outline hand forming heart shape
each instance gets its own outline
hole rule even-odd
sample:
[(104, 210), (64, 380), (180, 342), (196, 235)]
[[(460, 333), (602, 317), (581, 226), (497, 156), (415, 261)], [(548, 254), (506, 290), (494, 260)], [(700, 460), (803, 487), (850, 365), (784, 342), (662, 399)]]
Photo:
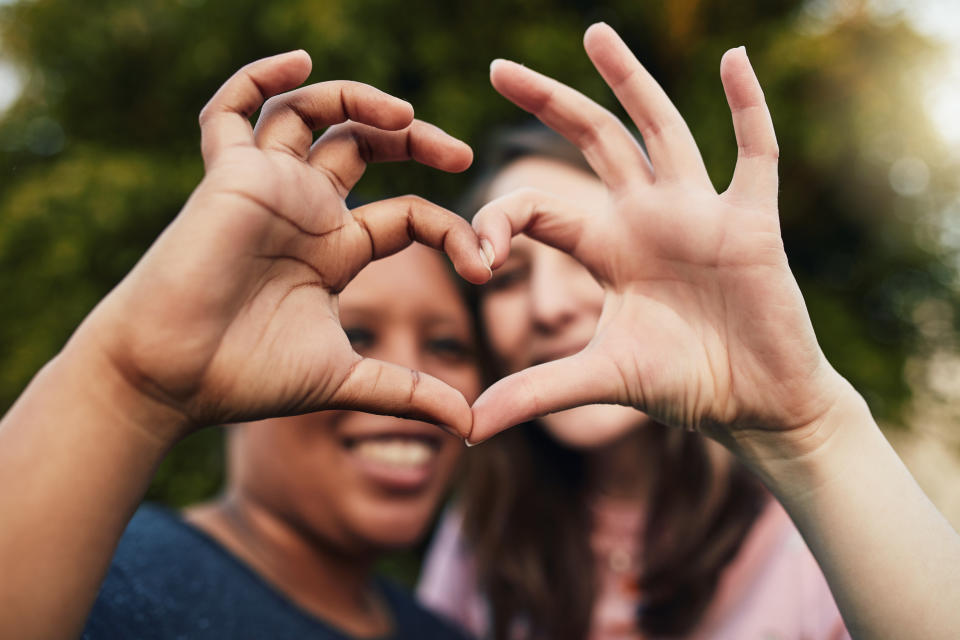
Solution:
[(474, 229), (495, 248), (494, 269), (506, 261), (512, 235), (522, 233), (569, 253), (587, 267), (605, 290), (603, 309), (594, 337), (580, 353), (510, 375), (487, 389), (475, 403), (471, 442), (481, 441), (507, 427), (550, 412), (590, 403), (614, 403), (632, 406), (665, 423), (729, 440), (729, 429), (787, 430), (810, 424), (831, 407), (845, 386), (822, 354), (782, 247), (777, 208), (777, 143), (761, 89), (742, 48), (727, 52), (721, 63), (721, 75), (733, 118), (740, 153), (731, 186), (721, 195), (714, 190), (689, 129), (666, 95), (611, 28), (601, 23), (588, 29), (584, 41), (588, 54), (642, 134), (650, 159), (614, 115), (574, 90), (515, 63), (497, 60), (490, 70), (495, 89), (578, 146), (612, 195), (612, 211), (590, 215), (549, 194), (528, 190), (512, 193), (488, 204), (474, 217)]
[[(427, 419), (468, 435), (471, 422), (470, 408), (461, 393), (431, 376), (361, 356), (353, 350), (338, 320), (337, 294), (369, 261), (392, 254), (415, 240), (446, 252), (463, 278), (483, 283), (491, 272), (470, 224), (455, 214), (414, 196), (400, 197), (349, 210), (343, 201), (369, 162), (413, 159), (445, 171), (463, 171), (473, 160), (469, 147), (433, 126), (414, 119), (411, 105), (364, 84), (343, 81), (312, 84), (289, 92), (308, 76), (312, 64), (305, 52), (292, 52), (252, 63), (227, 80), (200, 115), (206, 175), (181, 212), (136, 267), (79, 329), (72, 343), (89, 345), (128, 381), (133, 393), (160, 409), (146, 421), (162, 440), (175, 440), (198, 426), (334, 408), (348, 408)], [(254, 130), (247, 118), (264, 104)], [(325, 133), (313, 143), (313, 130), (329, 126)]]

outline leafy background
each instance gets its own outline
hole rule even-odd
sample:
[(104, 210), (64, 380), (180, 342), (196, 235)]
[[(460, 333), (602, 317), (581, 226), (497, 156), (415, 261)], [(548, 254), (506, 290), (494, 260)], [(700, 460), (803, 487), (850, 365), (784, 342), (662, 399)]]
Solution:
[[(737, 150), (718, 75), (718, 61), (727, 48), (745, 44), (767, 94), (781, 145), (781, 214), (789, 258), (805, 295), (824, 350), (833, 363), (861, 391), (931, 493), (957, 479), (956, 389), (957, 263), (960, 175), (956, 148), (946, 143), (928, 116), (923, 85), (944, 54), (942, 45), (921, 33), (897, 4), (862, 1), (720, 0), (408, 2), (381, 0), (183, 0), (100, 0), (96, 5), (60, 0), (23, 0), (0, 5), (0, 56), (18, 78), (19, 94), (0, 118), (0, 408), (5, 411), (42, 364), (57, 352), (86, 313), (117, 283), (176, 212), (202, 175), (196, 114), (223, 80), (249, 60), (286, 50), (304, 47), (315, 60), (311, 81), (346, 78), (367, 82), (412, 101), (420, 118), (434, 122), (482, 151), (491, 130), (526, 119), (488, 86), (488, 63), (494, 56), (515, 59), (574, 86), (623, 115), (582, 51), (582, 31), (601, 19), (616, 27), (686, 115), (716, 185), (723, 189), (732, 172)], [(165, 460), (150, 490), (149, 498), (178, 507), (216, 494), (223, 474), (222, 429), (208, 429), (185, 441)], [(366, 199), (414, 191), (451, 207), (477, 172), (452, 177), (408, 164), (368, 170), (356, 193)], [(402, 575), (411, 575), (411, 561), (398, 556), (390, 565)], [(955, 492), (941, 492), (944, 507)]]

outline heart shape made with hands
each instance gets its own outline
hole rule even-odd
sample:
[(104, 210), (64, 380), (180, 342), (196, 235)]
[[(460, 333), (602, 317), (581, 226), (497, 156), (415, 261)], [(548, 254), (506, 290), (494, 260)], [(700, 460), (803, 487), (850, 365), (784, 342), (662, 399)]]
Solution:
[[(671, 101), (610, 27), (598, 23), (585, 33), (585, 50), (638, 129), (650, 156), (615, 116), (575, 90), (518, 64), (496, 60), (490, 69), (495, 89), (578, 147), (608, 191), (610, 206), (588, 213), (556, 195), (526, 189), (486, 204), (470, 224), (455, 214), (415, 196), (392, 198), (349, 210), (344, 199), (370, 162), (412, 159), (445, 171), (463, 171), (473, 160), (468, 146), (413, 116), (411, 105), (366, 85), (337, 80), (296, 88), (308, 77), (312, 62), (302, 51), (253, 62), (227, 81), (200, 114), (206, 176), (177, 218), (86, 325), (87, 335), (111, 336), (110, 360), (163, 404), (175, 408), (172, 429), (325, 409), (353, 409), (420, 419), (447, 425), (473, 443), (539, 415), (585, 404), (610, 403), (632, 406), (665, 423), (722, 437), (732, 428), (788, 429), (810, 422), (837, 398), (837, 376), (822, 355), (783, 250), (777, 211), (777, 143), (763, 94), (743, 49), (727, 51), (720, 69), (740, 152), (730, 188), (720, 194), (713, 188), (692, 135)], [(563, 251), (582, 263), (605, 290), (603, 307), (593, 339), (580, 353), (514, 373), (489, 387), (470, 408), (460, 392), (429, 375), (356, 354), (339, 323), (337, 295), (364, 265), (416, 241), (444, 251), (465, 280), (482, 284), (509, 257), (511, 237), (520, 232)], [(255, 128), (248, 119), (263, 105)]]

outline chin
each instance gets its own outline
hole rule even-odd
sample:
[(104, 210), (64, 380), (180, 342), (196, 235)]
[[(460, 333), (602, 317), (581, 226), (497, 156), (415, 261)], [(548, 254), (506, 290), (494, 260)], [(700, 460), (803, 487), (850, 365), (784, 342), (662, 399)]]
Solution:
[(611, 444), (651, 421), (645, 414), (633, 408), (617, 405), (588, 405), (548, 415), (541, 419), (544, 428), (554, 439), (565, 446), (575, 449), (591, 449), (600, 448)]
[(414, 532), (407, 531), (393, 532), (379, 532), (379, 535), (374, 539), (368, 540), (372, 547), (384, 552), (407, 550), (413, 548), (420, 542), (423, 537), (423, 530), (421, 529)]
[(384, 550), (394, 550), (412, 547), (422, 540), (433, 520), (438, 501), (431, 500), (429, 504), (413, 504), (406, 500), (388, 501), (378, 500), (376, 504), (371, 504), (362, 516), (357, 518), (352, 528), (357, 537), (364, 540), (372, 547)]
[(417, 545), (424, 537), (430, 520), (419, 522), (385, 522), (382, 526), (372, 527), (358, 533), (358, 537), (363, 538), (371, 548), (386, 551), (391, 551), (411, 548)]

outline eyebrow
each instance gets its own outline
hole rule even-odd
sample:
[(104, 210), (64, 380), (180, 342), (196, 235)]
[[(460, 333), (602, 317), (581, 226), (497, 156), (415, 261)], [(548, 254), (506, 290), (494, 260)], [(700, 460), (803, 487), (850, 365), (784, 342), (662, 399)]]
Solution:
[[(371, 303), (361, 303), (357, 305), (349, 305), (340, 309), (340, 316), (348, 315), (354, 320), (376, 323), (384, 322), (388, 319), (384, 317), (381, 306)], [(464, 324), (466, 328), (470, 328), (469, 312), (465, 309), (463, 318), (453, 312), (428, 312), (417, 320), (421, 326), (450, 325), (457, 325)]]
[(427, 328), (444, 327), (448, 326), (455, 329), (463, 329), (468, 333), (472, 334), (472, 325), (468, 316), (462, 319), (448, 314), (433, 314), (424, 318), (421, 324)]

